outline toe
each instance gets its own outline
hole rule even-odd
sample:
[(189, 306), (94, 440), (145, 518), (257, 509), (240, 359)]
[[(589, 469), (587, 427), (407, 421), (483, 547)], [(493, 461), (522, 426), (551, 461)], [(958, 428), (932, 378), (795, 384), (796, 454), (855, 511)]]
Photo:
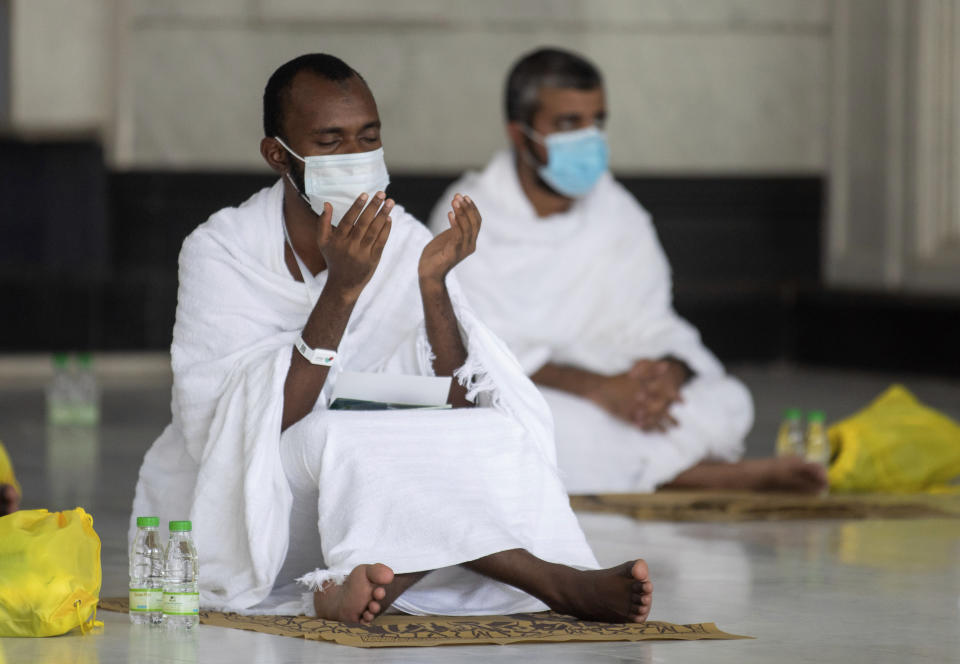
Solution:
[(649, 577), (649, 571), (646, 562), (642, 559), (638, 559), (633, 564), (631, 568), (631, 576), (638, 581), (648, 581)]
[(631, 597), (631, 601), (632, 605), (639, 607), (648, 606), (652, 604), (652, 597), (649, 595), (633, 594)]
[(381, 600), (385, 598), (386, 594), (386, 590), (382, 587), (376, 587), (373, 591), (372, 595), (375, 600)]
[(391, 583), (394, 578), (394, 573), (388, 566), (378, 563), (368, 566), (367, 571), (367, 578), (376, 585), (386, 585)]
[(379, 614), (381, 610), (381, 605), (375, 601), (370, 601), (367, 606), (367, 611), (375, 616)]
[(365, 611), (362, 616), (361, 623), (368, 625), (372, 622), (375, 617), (373, 614), (368, 611)]

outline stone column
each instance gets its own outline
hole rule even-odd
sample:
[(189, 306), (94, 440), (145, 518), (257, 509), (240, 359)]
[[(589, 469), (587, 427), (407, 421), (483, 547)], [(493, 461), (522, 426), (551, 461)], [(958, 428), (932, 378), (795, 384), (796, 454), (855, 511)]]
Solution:
[(834, 8), (832, 46), (833, 85), (832, 89), (830, 182), (825, 274), (828, 284), (894, 292), (960, 293), (960, 8), (956, 0), (838, 0)]

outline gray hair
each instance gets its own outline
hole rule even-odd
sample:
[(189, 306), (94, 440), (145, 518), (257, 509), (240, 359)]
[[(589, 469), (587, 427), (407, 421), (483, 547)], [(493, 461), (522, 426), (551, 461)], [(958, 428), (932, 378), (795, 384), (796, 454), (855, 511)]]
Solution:
[(603, 82), (600, 72), (594, 65), (582, 57), (569, 51), (551, 48), (542, 48), (525, 55), (513, 66), (507, 79), (505, 94), (505, 108), (507, 120), (530, 125), (538, 109), (540, 89), (548, 87), (592, 90), (602, 86)]

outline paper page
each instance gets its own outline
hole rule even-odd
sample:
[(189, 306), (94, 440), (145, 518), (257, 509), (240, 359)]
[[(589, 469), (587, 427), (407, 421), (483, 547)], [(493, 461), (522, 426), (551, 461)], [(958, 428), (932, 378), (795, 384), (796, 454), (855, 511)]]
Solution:
[(331, 403), (339, 398), (422, 406), (441, 406), (446, 404), (452, 378), (378, 373), (371, 373), (344, 371), (337, 378), (331, 398)]

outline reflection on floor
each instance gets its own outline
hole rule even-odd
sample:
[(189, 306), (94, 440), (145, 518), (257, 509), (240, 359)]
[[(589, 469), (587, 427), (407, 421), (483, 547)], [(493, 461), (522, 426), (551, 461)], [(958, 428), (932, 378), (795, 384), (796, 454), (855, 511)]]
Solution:
[[(726, 524), (639, 523), (620, 516), (582, 514), (580, 519), (602, 563), (614, 564), (639, 555), (648, 559), (656, 585), (653, 618), (675, 622), (714, 622), (727, 631), (759, 637), (754, 641), (520, 645), (370, 651), (205, 626), (187, 638), (131, 628), (125, 615), (102, 613), (105, 631), (93, 636), (70, 635), (51, 639), (0, 639), (0, 663), (39, 662), (236, 662), (483, 661), (496, 656), (499, 661), (602, 662), (818, 662), (835, 661), (946, 662), (960, 658), (960, 520), (874, 521), (816, 521)], [(126, 588), (126, 527), (137, 471), (144, 452), (169, 419), (169, 376), (160, 357), (103, 358), (103, 416), (99, 429), (48, 430), (44, 423), (45, 361), (0, 358), (0, 431), (25, 489), (24, 508), (61, 509), (81, 505), (93, 514), (103, 545), (104, 596), (124, 595)], [(755, 393), (758, 421), (747, 443), (750, 457), (769, 453), (781, 410), (788, 406), (826, 409), (831, 420), (856, 411), (894, 380), (905, 383), (923, 402), (960, 418), (960, 385), (934, 379), (753, 366), (734, 369)]]

